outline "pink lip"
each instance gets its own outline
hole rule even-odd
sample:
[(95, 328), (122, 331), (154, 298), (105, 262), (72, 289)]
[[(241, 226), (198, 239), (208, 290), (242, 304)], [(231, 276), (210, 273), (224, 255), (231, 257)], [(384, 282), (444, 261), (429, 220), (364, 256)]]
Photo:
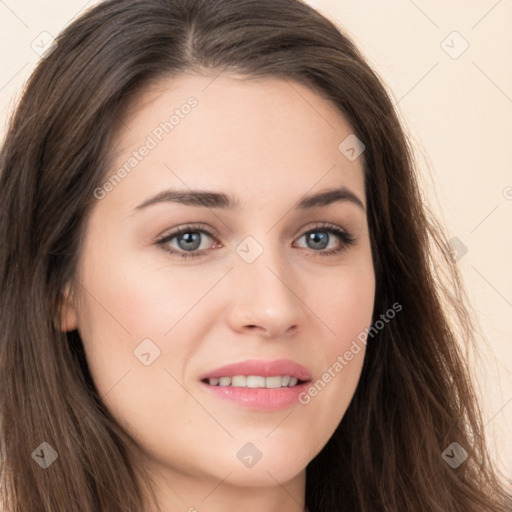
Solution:
[(295, 404), (299, 405), (299, 395), (305, 392), (309, 386), (309, 382), (305, 382), (292, 387), (274, 388), (248, 388), (227, 386), (227, 387), (212, 386), (202, 382), (200, 384), (206, 390), (223, 399), (228, 400), (237, 405), (250, 409), (258, 411), (269, 411), (278, 410)]
[(272, 361), (250, 360), (221, 367), (201, 376), (200, 381), (210, 378), (230, 377), (238, 375), (248, 376), (253, 375), (267, 377), (288, 375), (304, 382), (299, 382), (296, 386), (277, 388), (250, 388), (226, 386), (213, 386), (201, 381), (202, 386), (216, 396), (246, 408), (259, 411), (268, 411), (281, 409), (299, 403), (299, 395), (306, 391), (312, 378), (310, 373), (304, 366), (289, 360), (281, 359)]
[(312, 379), (310, 372), (303, 366), (290, 360), (285, 359), (273, 360), (275, 361), (253, 360), (247, 360), (242, 362), (230, 364), (213, 370), (201, 376), (200, 380), (211, 378), (230, 377), (240, 375), (248, 376), (253, 375), (266, 377), (277, 376), (283, 376), (288, 375), (291, 377), (295, 377), (299, 380), (307, 381)]

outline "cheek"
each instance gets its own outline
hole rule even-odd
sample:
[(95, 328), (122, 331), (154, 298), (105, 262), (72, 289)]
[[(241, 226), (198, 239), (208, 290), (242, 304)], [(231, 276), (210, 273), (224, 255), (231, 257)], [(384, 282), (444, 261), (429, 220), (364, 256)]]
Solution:
[(88, 321), (83, 323), (89, 326), (96, 326), (96, 330), (115, 330), (122, 339), (128, 335), (133, 342), (147, 338), (162, 338), (177, 325), (186, 315), (191, 313), (194, 307), (217, 279), (210, 273), (173, 270), (161, 265), (157, 268), (154, 262), (146, 262), (142, 259), (123, 257), (119, 254), (117, 258), (106, 259), (117, 263), (113, 265), (87, 265), (82, 275), (82, 281), (87, 290), (86, 299), (88, 308), (83, 312)]
[(366, 351), (366, 335), (371, 325), (375, 292), (375, 281), (372, 266), (363, 265), (358, 268), (341, 269), (336, 279), (326, 281), (322, 292), (318, 289), (310, 292), (309, 299), (315, 314), (325, 326), (324, 335), (318, 348), (322, 362), (311, 385), (299, 398), (300, 405), (307, 410), (308, 416), (315, 418), (316, 428), (323, 432), (311, 437), (319, 440), (317, 448), (321, 448), (323, 442), (330, 437), (341, 420), (353, 397), (360, 377)]
[(324, 339), (326, 351), (331, 357), (336, 352), (347, 349), (353, 339), (370, 326), (372, 319), (375, 295), (375, 279), (372, 265), (364, 263), (352, 266), (342, 267), (336, 272), (322, 280), (322, 285), (315, 288), (310, 287), (309, 296), (315, 314), (324, 324), (326, 328)]
[[(149, 359), (151, 368), (168, 368), (177, 379), (183, 381), (187, 361), (196, 348), (215, 315), (213, 308), (216, 302), (205, 296), (225, 271), (184, 270), (165, 265), (165, 259), (146, 258), (124, 257), (122, 251), (108, 257), (105, 245), (95, 244), (103, 248), (101, 254), (92, 252), (82, 270), (80, 280), (84, 289), (84, 302), (79, 314), (79, 328), (92, 375), (100, 394), (105, 394), (129, 372), (129, 379), (147, 379), (148, 368), (143, 364)], [(169, 376), (164, 375), (163, 379), (168, 387)], [(101, 262), (115, 262), (115, 265), (97, 264)]]

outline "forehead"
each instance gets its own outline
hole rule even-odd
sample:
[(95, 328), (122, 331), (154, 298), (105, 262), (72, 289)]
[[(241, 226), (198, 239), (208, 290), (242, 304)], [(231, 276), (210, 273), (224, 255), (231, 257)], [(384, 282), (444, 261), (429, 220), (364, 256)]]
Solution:
[(140, 92), (126, 108), (115, 141), (110, 175), (123, 167), (130, 173), (115, 193), (129, 200), (130, 191), (140, 199), (141, 193), (156, 192), (163, 185), (183, 188), (228, 189), (236, 196), (256, 191), (272, 195), (277, 190), (289, 192), (292, 199), (310, 189), (345, 185), (360, 193), (364, 191), (362, 157), (351, 161), (340, 149), (340, 144), (353, 133), (352, 128), (332, 102), (320, 96), (309, 88), (294, 81), (274, 77), (250, 78), (237, 75), (211, 75), (185, 74), (180, 76), (161, 79)]

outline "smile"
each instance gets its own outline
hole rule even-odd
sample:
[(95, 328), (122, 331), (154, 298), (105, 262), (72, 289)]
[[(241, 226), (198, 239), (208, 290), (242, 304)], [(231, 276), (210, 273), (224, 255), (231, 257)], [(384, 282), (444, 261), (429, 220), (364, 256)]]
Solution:
[(217, 378), (211, 378), (205, 379), (207, 384), (214, 386), (226, 387), (261, 388), (270, 388), (293, 387), (299, 382), (302, 383), (296, 377), (292, 377), (288, 375), (284, 376), (272, 376), (268, 377), (249, 375), (251, 376), (238, 375), (230, 377), (228, 376)]

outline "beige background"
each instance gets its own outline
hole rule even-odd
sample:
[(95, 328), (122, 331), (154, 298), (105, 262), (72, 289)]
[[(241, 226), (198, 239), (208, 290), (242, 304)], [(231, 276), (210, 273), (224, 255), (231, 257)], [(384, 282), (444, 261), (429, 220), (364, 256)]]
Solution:
[[(416, 149), (428, 199), (447, 227), (449, 233), (467, 247), (467, 252), (458, 263), (465, 278), (469, 294), (489, 343), (489, 347), (482, 348), (484, 360), (474, 366), (483, 397), (484, 418), (496, 458), (512, 482), (512, 305), (512, 150), (512, 0), (445, 1), (399, 0), (384, 2), (376, 0), (312, 0), (308, 2), (336, 21), (352, 36), (374, 68), (386, 82)], [(0, 136), (4, 135), (6, 120), (41, 52), (51, 39), (77, 15), (97, 1), (69, 0), (53, 0), (41, 3), (30, 0), (0, 0)]]

